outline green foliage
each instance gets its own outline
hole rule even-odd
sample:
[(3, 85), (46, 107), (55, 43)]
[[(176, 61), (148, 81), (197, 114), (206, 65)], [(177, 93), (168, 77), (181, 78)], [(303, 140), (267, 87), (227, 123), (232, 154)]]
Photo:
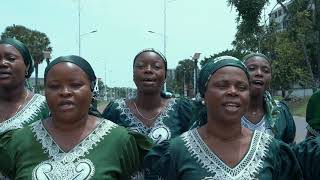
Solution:
[(310, 78), (306, 69), (301, 60), (303, 57), (303, 53), (301, 49), (295, 41), (292, 41), (288, 36), (290, 35), (286, 32), (278, 33), (276, 37), (276, 41), (274, 45), (274, 50), (276, 59), (273, 60), (272, 67), (273, 72), (272, 73), (272, 85), (273, 89), (287, 90), (291, 89), (293, 84), (292, 82), (296, 82), (306, 86), (310, 84)]
[(29, 49), (32, 56), (35, 62), (35, 64), (41, 64), (44, 59), (43, 50), (48, 50), (52, 51), (52, 49), (50, 46), (50, 41), (46, 34), (35, 30), (32, 30), (20, 25), (15, 25), (11, 26), (8, 26), (2, 34), (1, 39), (10, 37), (11, 38), (15, 38), (19, 40), (25, 44)]
[(39, 89), (38, 84), (38, 64), (42, 63), (44, 59), (44, 56), (43, 51), (52, 51), (52, 49), (50, 46), (50, 41), (46, 34), (35, 30), (32, 30), (20, 25), (12, 25), (14, 26), (10, 26), (6, 27), (5, 31), (1, 34), (1, 38), (15, 38), (19, 40), (25, 44), (28, 48), (32, 56), (34, 61), (35, 71), (36, 82), (35, 83), (35, 92), (38, 92)]
[(177, 88), (175, 92), (180, 92), (178, 93), (183, 94), (183, 88), (184, 86), (187, 87), (188, 91), (188, 95), (190, 95), (192, 93), (194, 85), (194, 61), (193, 61), (189, 59), (184, 59), (186, 60), (179, 61), (178, 65), (175, 72), (176, 82), (176, 88)]
[(232, 50), (226, 50), (215, 54), (210, 56), (211, 57), (205, 58), (203, 59), (205, 60), (200, 61), (200, 64), (202, 68), (205, 64), (214, 59), (217, 57), (222, 56), (232, 56), (237, 58), (241, 60), (242, 60), (242, 59), (245, 55), (246, 54), (242, 52), (234, 49), (230, 49)]

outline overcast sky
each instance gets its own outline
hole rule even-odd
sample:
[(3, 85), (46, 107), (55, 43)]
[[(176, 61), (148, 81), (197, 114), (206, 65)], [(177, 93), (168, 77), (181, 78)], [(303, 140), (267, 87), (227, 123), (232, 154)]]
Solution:
[[(141, 50), (145, 48), (154, 48), (163, 52), (164, 37), (163, 33), (164, 25), (164, 0), (80, 0), (81, 8), (80, 7), (81, 37), (81, 56), (90, 62), (98, 76), (109, 86), (134, 87), (132, 79), (132, 64), (134, 56)], [(227, 0), (167, 0), (167, 47), (166, 53), (169, 68), (175, 68), (179, 61), (190, 57), (196, 52), (201, 53), (200, 60), (221, 51), (232, 48), (231, 44), (236, 31), (236, 11), (227, 6)], [(1, 1), (1, 10), (0, 33), (4, 31), (5, 27), (15, 24), (46, 33), (50, 40), (53, 49), (52, 58), (64, 55), (78, 54), (79, 43), (78, 38), (78, 0), (12, 0), (8, 1)], [(274, 5), (276, 0), (272, 0), (270, 5), (266, 9), (266, 16)], [(45, 62), (39, 68), (39, 76), (43, 77)], [(94, 30), (98, 31), (94, 33), (85, 34)], [(148, 31), (156, 32), (156, 34), (148, 33)]]

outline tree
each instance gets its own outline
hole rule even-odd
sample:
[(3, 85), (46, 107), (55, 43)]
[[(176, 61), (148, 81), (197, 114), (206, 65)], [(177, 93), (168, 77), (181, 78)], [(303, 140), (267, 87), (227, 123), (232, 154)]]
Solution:
[(177, 89), (176, 92), (180, 92), (180, 94), (184, 95), (184, 91), (186, 90), (187, 94), (187, 96), (192, 96), (194, 91), (194, 61), (193, 61), (189, 59), (184, 59), (186, 60), (179, 61), (178, 65), (175, 72), (176, 81), (176, 85)]
[(31, 54), (34, 60), (35, 74), (35, 92), (38, 92), (38, 65), (43, 62), (44, 58), (43, 50), (44, 51), (52, 51), (52, 49), (50, 46), (50, 41), (46, 34), (38, 31), (36, 30), (32, 30), (20, 25), (14, 25), (6, 27), (5, 31), (2, 33), (1, 38), (15, 38), (19, 40), (25, 44), (28, 47)]
[(240, 52), (242, 51), (239, 51), (235, 49), (228, 50), (227, 48), (227, 50), (220, 52), (210, 56), (211, 57), (205, 58), (200, 63), (201, 67), (202, 67), (210, 61), (220, 56), (232, 56), (238, 58), (239, 60), (243, 60), (241, 59), (247, 54)]

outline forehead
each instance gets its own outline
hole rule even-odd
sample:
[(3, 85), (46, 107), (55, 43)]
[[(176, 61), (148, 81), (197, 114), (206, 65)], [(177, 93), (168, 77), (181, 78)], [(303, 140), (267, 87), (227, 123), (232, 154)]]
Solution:
[(248, 82), (248, 79), (246, 73), (241, 69), (237, 67), (231, 66), (227, 66), (219, 69), (211, 76), (210, 81), (212, 82), (224, 80), (229, 81), (241, 81)]
[(65, 79), (73, 78), (71, 79), (87, 77), (85, 78), (89, 79), (88, 75), (78, 66), (76, 64), (69, 62), (62, 62), (55, 65), (49, 70), (47, 75), (47, 79), (49, 79), (52, 77), (57, 77), (57, 73), (59, 75), (63, 75), (61, 76)]
[(144, 52), (142, 53), (136, 58), (136, 62), (142, 61), (145, 62), (160, 62), (164, 63), (163, 60), (157, 53), (153, 52)]
[(266, 66), (270, 67), (270, 62), (266, 59), (262, 57), (258, 56), (253, 56), (255, 57), (252, 57), (245, 61), (245, 63), (247, 66), (253, 64)]
[(20, 52), (13, 46), (9, 44), (0, 44), (0, 52), (9, 53), (19, 56), (21, 56)]

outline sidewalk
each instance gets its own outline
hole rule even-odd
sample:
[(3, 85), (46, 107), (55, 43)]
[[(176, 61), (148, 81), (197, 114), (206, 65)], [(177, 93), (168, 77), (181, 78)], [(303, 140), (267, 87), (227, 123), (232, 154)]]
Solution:
[(297, 143), (298, 143), (305, 139), (306, 133), (307, 132), (306, 129), (307, 124), (305, 120), (305, 117), (295, 116), (293, 116), (295, 122), (296, 128), (296, 135), (295, 139)]

